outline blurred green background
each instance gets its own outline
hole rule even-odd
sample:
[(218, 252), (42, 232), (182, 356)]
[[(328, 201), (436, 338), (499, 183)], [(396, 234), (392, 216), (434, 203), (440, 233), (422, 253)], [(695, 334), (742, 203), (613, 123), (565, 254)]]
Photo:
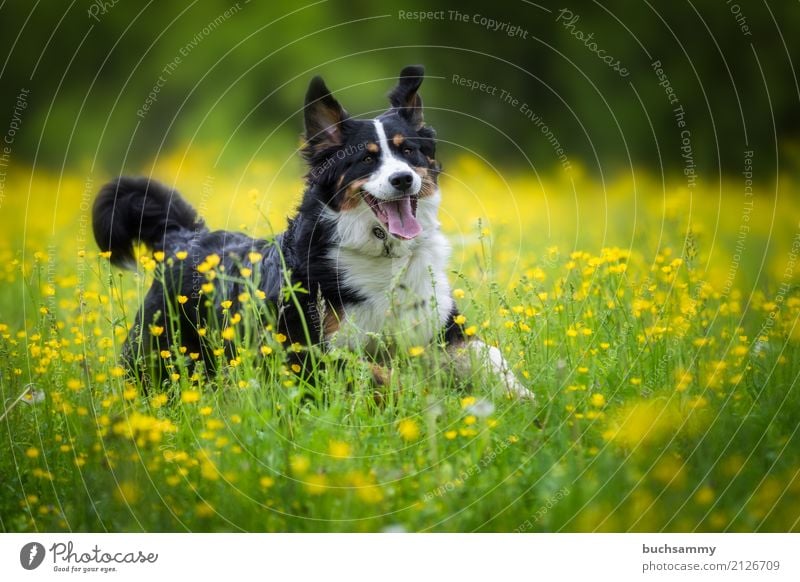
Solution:
[[(160, 153), (187, 146), (211, 148), (221, 165), (266, 155), (291, 160), (302, 127), (301, 106), (306, 85), (313, 74), (322, 74), (351, 114), (372, 115), (386, 104), (384, 97), (399, 69), (407, 63), (425, 63), (429, 77), (422, 90), (430, 121), (440, 132), (444, 160), (457, 151), (472, 151), (503, 167), (533, 166), (542, 171), (563, 169), (556, 147), (563, 148), (566, 160), (598, 176), (630, 166), (675, 174), (682, 172), (681, 137), (671, 105), (651, 63), (659, 59), (684, 111), (698, 176), (704, 179), (743, 171), (743, 150), (756, 151), (756, 178), (767, 180), (798, 169), (799, 91), (790, 56), (798, 56), (799, 2), (669, 1), (477, 2), (254, 1), (152, 2), (114, 1), (34, 2), (11, 0), (0, 8), (1, 79), (0, 130), (14, 119), (18, 95), (24, 88), (30, 92), (11, 146), (14, 161), (59, 168), (88, 166), (114, 173), (133, 170)], [(498, 88), (493, 95), (453, 83), (453, 74)], [(610, 56), (630, 73), (623, 77), (599, 58), (593, 48)], [(425, 21), (403, 15), (418, 10), (442, 12)], [(539, 126), (521, 112), (522, 103), (541, 120)], [(518, 100), (517, 105), (500, 99), (502, 89)], [(484, 18), (500, 22), (497, 31)]]

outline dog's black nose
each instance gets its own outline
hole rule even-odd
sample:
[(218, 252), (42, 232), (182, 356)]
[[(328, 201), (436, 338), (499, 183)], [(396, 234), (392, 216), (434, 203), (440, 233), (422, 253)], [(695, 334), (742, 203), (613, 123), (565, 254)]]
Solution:
[(392, 186), (398, 190), (405, 192), (413, 183), (413, 177), (412, 172), (397, 172), (393, 174), (389, 177), (389, 181)]

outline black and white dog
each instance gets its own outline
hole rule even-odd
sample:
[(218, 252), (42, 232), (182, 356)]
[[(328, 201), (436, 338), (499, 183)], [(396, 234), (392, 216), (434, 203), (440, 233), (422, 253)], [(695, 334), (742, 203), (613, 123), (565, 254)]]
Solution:
[[(198, 328), (204, 326), (203, 294), (197, 292), (198, 269), (210, 254), (220, 257), (218, 268), (232, 277), (214, 280), (216, 309), (226, 299), (233, 313), (242, 286), (232, 281), (243, 268), (255, 273), (267, 302), (278, 306), (278, 329), (292, 342), (355, 349), (385, 361), (400, 337), (404, 346), (424, 346), (443, 339), (457, 370), (464, 374), (475, 361), (492, 373), (501, 392), (528, 399), (533, 395), (518, 382), (499, 349), (463, 334), (445, 270), (451, 249), (437, 222), (441, 195), (438, 185), (439, 164), (436, 158), (435, 130), (425, 124), (419, 90), (425, 70), (419, 65), (402, 69), (397, 86), (389, 93), (390, 109), (375, 119), (350, 118), (319, 76), (312, 79), (305, 98), (305, 143), (302, 152), (310, 167), (302, 203), (285, 231), (273, 241), (254, 239), (240, 233), (208, 230), (193, 208), (174, 191), (146, 178), (120, 178), (101, 189), (94, 206), (93, 224), (96, 241), (118, 267), (134, 264), (134, 246), (138, 241), (168, 257), (183, 256), (183, 261), (165, 261), (163, 282), (154, 282), (127, 340), (124, 355), (132, 367), (153, 347), (148, 328), (154, 325), (166, 330), (156, 338), (157, 349), (168, 349), (173, 340), (167, 320), (168, 304), (180, 295), (187, 298), (180, 308), (180, 341), (187, 351), (201, 354), (210, 369), (214, 360)], [(288, 282), (308, 291), (288, 302), (283, 299)]]

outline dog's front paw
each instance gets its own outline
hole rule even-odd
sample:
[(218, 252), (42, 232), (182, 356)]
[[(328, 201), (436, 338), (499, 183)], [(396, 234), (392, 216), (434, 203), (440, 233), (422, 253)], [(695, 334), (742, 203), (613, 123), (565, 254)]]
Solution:
[(506, 395), (511, 398), (516, 398), (526, 400), (533, 400), (535, 396), (532, 392), (522, 385), (513, 373), (509, 371), (503, 376), (503, 380), (506, 386)]
[(504, 394), (509, 397), (527, 400), (534, 400), (534, 394), (521, 384), (512, 371), (510, 366), (503, 356), (500, 350), (496, 347), (488, 345), (481, 341), (474, 341), (470, 345), (481, 357), (485, 361), (488, 368), (498, 379)]

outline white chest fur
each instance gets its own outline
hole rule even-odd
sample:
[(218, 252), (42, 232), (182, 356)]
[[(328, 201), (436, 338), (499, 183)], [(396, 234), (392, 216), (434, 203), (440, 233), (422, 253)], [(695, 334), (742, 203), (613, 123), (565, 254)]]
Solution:
[(374, 229), (380, 226), (371, 210), (363, 202), (357, 209), (327, 217), (335, 222), (339, 240), (330, 257), (339, 273), (339, 279), (343, 287), (363, 297), (364, 301), (343, 305), (344, 312), (337, 331), (325, 339), (333, 346), (372, 350), (381, 338), (401, 347), (427, 344), (444, 324), (453, 306), (446, 269), (450, 253), (449, 243), (440, 231), (437, 217), (440, 195), (438, 190), (434, 195), (419, 201), (417, 216), (423, 231), (417, 238), (407, 241), (399, 240), (384, 232), (384, 238), (376, 237)]

